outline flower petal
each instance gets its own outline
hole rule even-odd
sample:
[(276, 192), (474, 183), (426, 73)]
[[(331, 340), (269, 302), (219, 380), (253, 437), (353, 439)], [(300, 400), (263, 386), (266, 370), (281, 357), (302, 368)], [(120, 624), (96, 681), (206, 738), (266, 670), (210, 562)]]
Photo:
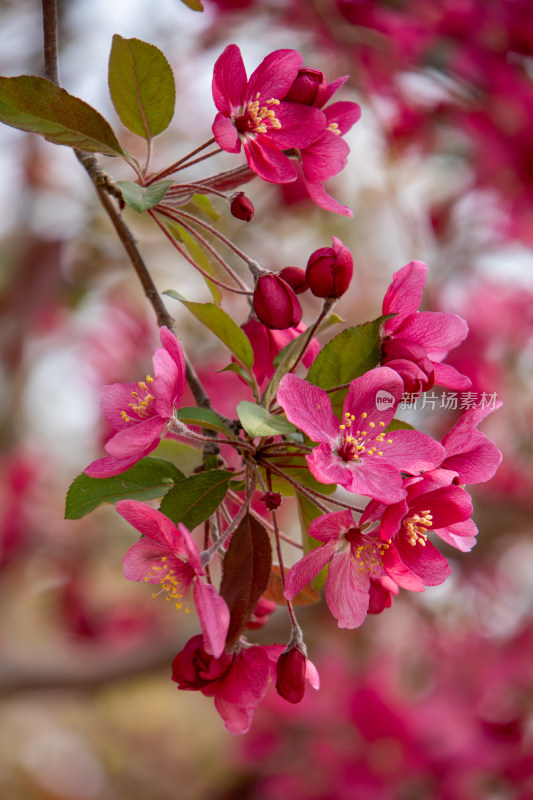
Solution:
[(204, 640), (204, 649), (210, 654), (217, 658), (224, 652), (225, 642), (230, 619), (230, 615), (226, 602), (217, 592), (214, 586), (197, 579), (194, 583), (193, 594), (195, 605), (202, 628)]
[(291, 600), (306, 586), (316, 577), (321, 570), (333, 557), (337, 549), (337, 541), (316, 548), (312, 550), (290, 568), (286, 576), (284, 594), (287, 599)]
[(259, 65), (250, 77), (246, 91), (245, 102), (254, 101), (259, 93), (260, 101), (264, 102), (272, 98), (280, 99), (285, 96), (293, 83), (303, 62), (303, 56), (295, 50), (287, 49), (279, 49), (269, 54)]
[(350, 548), (335, 556), (330, 565), (326, 582), (325, 593), (327, 604), (334, 617), (338, 620), (338, 627), (352, 629), (360, 626), (366, 617), (368, 611), (370, 578), (365, 568), (361, 573), (356, 564), (352, 561)]
[(153, 450), (157, 444), (152, 448), (148, 448), (146, 451), (124, 458), (106, 457), (98, 459), (92, 462), (84, 471), (89, 477), (100, 478), (113, 477), (125, 471), (135, 464), (143, 457)]
[(460, 373), (453, 367), (447, 364), (443, 364), (438, 362), (434, 362), (434, 381), (436, 385), (459, 391), (465, 390), (471, 388), (472, 382), (470, 378)]
[(159, 416), (153, 416), (143, 421), (117, 432), (105, 445), (105, 450), (112, 456), (119, 458), (131, 456), (141, 453), (144, 455), (154, 449), (158, 445), (167, 421)]
[(240, 152), (241, 148), (241, 141), (237, 130), (228, 116), (218, 113), (213, 123), (212, 130), (213, 134), (218, 145), (227, 152), (234, 153)]
[(383, 301), (383, 314), (395, 313), (396, 317), (384, 323), (384, 333), (391, 333), (396, 330), (406, 317), (417, 312), (421, 301), (428, 271), (427, 265), (420, 261), (411, 261), (393, 275), (393, 280), (388, 288)]
[(387, 432), (381, 446), (384, 460), (398, 469), (411, 474), (418, 474), (435, 468), (441, 465), (444, 454), (442, 446), (431, 437), (418, 431), (404, 430)]
[(304, 148), (310, 145), (326, 131), (326, 119), (323, 112), (316, 108), (297, 103), (283, 102), (275, 108), (276, 116), (282, 127), (278, 129), (270, 128), (268, 134), (280, 149), (299, 148)]
[(138, 392), (139, 388), (138, 383), (115, 383), (103, 387), (100, 394), (100, 408), (106, 418), (115, 430), (120, 430), (131, 426), (132, 422), (126, 421), (122, 415), (122, 411), (125, 411), (131, 420), (137, 421), (140, 419), (129, 405), (132, 401), (132, 392)]
[(277, 394), (277, 401), (284, 410), (288, 419), (303, 430), (313, 441), (337, 446), (339, 431), (339, 422), (333, 413), (329, 396), (325, 391), (292, 374), (287, 374), (281, 380)]
[(361, 107), (356, 103), (348, 101), (337, 101), (323, 110), (326, 117), (327, 124), (336, 123), (342, 136), (349, 131), (354, 124), (358, 122), (361, 117)]
[(259, 177), (266, 181), (276, 183), (284, 183), (291, 182), (296, 179), (296, 172), (289, 159), (274, 143), (268, 136), (260, 135), (254, 138), (247, 136), (244, 141), (244, 148), (249, 166)]
[(374, 430), (377, 436), (386, 427), (394, 416), (395, 411), (404, 389), (403, 381), (396, 372), (388, 367), (377, 367), (352, 381), (344, 403), (344, 413), (355, 417), (350, 430), (365, 430), (369, 432)]
[(231, 112), (238, 109), (243, 104), (247, 81), (245, 68), (239, 48), (234, 44), (229, 44), (214, 64), (212, 87), (213, 98), (218, 111)]
[(175, 538), (177, 534), (177, 530), (174, 524), (163, 514), (159, 511), (139, 501), (131, 500), (124, 500), (116, 503), (115, 507), (118, 513), (144, 536), (147, 537), (164, 549), (170, 552), (174, 552)]
[(403, 321), (397, 332), (402, 338), (409, 339), (425, 347), (429, 357), (433, 361), (439, 361), (447, 355), (448, 351), (458, 346), (466, 337), (468, 333), (468, 325), (463, 318), (455, 314), (447, 312), (433, 312), (429, 311), (414, 314)]
[(353, 213), (349, 207), (341, 205), (330, 195), (326, 192), (323, 183), (319, 181), (308, 181), (303, 175), (303, 182), (306, 190), (311, 200), (319, 207), (328, 211), (353, 218)]
[(317, 540), (323, 542), (338, 541), (343, 533), (356, 525), (349, 510), (345, 511), (325, 514), (312, 521), (308, 529), (308, 534)]
[(309, 181), (323, 181), (335, 175), (345, 167), (350, 150), (349, 146), (341, 137), (337, 136), (330, 131), (327, 131), (310, 145), (301, 151), (301, 157), (304, 174)]
[(235, 654), (231, 669), (216, 683), (215, 697), (245, 708), (255, 708), (259, 703), (266, 693), (269, 676), (269, 660), (267, 652), (260, 646), (253, 647), (241, 650)]

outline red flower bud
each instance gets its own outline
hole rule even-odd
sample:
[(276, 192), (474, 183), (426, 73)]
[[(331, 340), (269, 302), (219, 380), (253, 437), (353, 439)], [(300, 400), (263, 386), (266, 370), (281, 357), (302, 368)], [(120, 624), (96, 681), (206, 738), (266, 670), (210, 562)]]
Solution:
[(284, 268), (279, 272), (279, 276), (289, 284), (296, 294), (299, 294), (305, 291), (309, 288), (305, 278), (305, 271), (301, 268), (293, 266), (289, 266)]
[(299, 71), (293, 83), (283, 101), (297, 102), (307, 105), (321, 107), (322, 94), (324, 94), (327, 87), (327, 81), (323, 72), (315, 69), (307, 68), (302, 68)]
[(295, 327), (300, 323), (302, 316), (302, 310), (299, 302), (293, 290), (288, 283), (274, 273), (261, 276), (257, 281), (253, 297), (253, 305), (256, 315), (263, 324), (272, 329), (282, 330), (291, 327)]
[(295, 704), (300, 702), (303, 698), (305, 693), (306, 673), (306, 658), (300, 650), (294, 647), (282, 653), (279, 657), (276, 666), (276, 672), (277, 676), (276, 689), (279, 695), (289, 702)]
[(241, 220), (249, 222), (254, 215), (254, 207), (252, 201), (242, 192), (236, 192), (230, 199), (230, 209), (233, 216)]
[(281, 504), (282, 500), (281, 494), (277, 492), (269, 492), (264, 493), (259, 499), (264, 503), (267, 510), (270, 511), (276, 510)]
[(337, 298), (342, 296), (348, 288), (353, 274), (353, 259), (350, 251), (337, 237), (332, 237), (333, 246), (316, 250), (309, 258), (306, 271), (306, 279), (311, 291), (315, 296), (323, 298)]

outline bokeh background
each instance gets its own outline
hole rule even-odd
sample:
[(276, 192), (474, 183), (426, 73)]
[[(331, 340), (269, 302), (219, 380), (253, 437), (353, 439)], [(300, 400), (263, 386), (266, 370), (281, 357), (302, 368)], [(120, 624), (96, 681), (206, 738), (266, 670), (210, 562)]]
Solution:
[[(336, 198), (353, 209), (353, 220), (319, 210), (292, 185), (284, 190), (255, 180), (246, 186), (257, 212), (250, 225), (232, 219), (222, 206), (218, 226), (265, 267), (304, 266), (310, 253), (337, 235), (353, 251), (357, 274), (338, 311), (351, 325), (378, 317), (391, 274), (413, 258), (431, 267), (424, 307), (461, 313), (470, 325), (470, 337), (448, 360), (473, 378), (473, 392), (496, 393), (505, 405), (481, 427), (504, 452), (502, 467), (491, 483), (473, 488), (479, 543), (471, 553), (446, 552), (453, 566), (452, 579), (419, 595), (401, 593), (391, 608), (354, 631), (339, 631), (322, 604), (301, 610), (309, 651), (320, 672), (323, 686), (294, 708), (269, 691), (247, 736), (231, 739), (208, 698), (178, 691), (169, 679), (171, 658), (197, 629), (195, 621), (151, 597), (145, 586), (124, 581), (120, 558), (136, 536), (108, 506), (79, 521), (64, 521), (64, 496), (71, 481), (101, 451), (105, 433), (97, 403), (101, 385), (145, 374), (157, 339), (156, 323), (90, 184), (71, 152), (5, 126), (0, 129), (0, 795), (4, 800), (150, 800), (154, 798), (286, 800), (531, 800), (533, 796), (533, 468), (532, 464), (533, 308), (533, 20), (529, 0), (216, 0), (205, 0), (203, 15), (174, 0), (64, 0), (60, 4), (60, 73), (63, 86), (96, 107), (109, 119), (126, 148), (142, 157), (142, 144), (120, 127), (107, 93), (107, 63), (113, 34), (144, 39), (163, 49), (175, 72), (178, 100), (174, 122), (158, 141), (153, 165), (164, 167), (208, 138), (215, 111), (210, 90), (213, 63), (228, 42), (239, 44), (250, 72), (265, 55), (281, 46), (300, 49), (308, 66), (324, 70), (329, 79), (351, 75), (337, 98), (360, 102), (364, 115), (347, 136), (351, 149), (348, 167), (327, 185)], [(38, 0), (2, 0), (0, 7), (0, 75), (42, 73), (41, 9)], [(174, 287), (192, 299), (209, 300), (206, 289), (147, 219), (124, 211), (161, 291)], [(232, 375), (212, 376), (225, 360), (216, 344), (182, 313), (178, 326), (185, 348), (229, 415), (245, 390)], [(429, 408), (421, 415), (424, 428), (439, 437), (454, 422), (454, 414)], [(288, 621), (280, 610), (257, 641), (286, 641)], [(101, 159), (115, 179), (133, 179), (125, 164)], [(239, 166), (241, 157), (224, 155), (215, 168)], [(317, 309), (311, 301), (304, 311), (309, 321)]]

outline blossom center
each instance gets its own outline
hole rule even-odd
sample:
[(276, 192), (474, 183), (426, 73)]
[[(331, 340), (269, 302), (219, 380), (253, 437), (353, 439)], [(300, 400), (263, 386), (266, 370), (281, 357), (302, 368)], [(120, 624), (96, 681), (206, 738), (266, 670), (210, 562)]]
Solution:
[(258, 91), (255, 100), (248, 102), (242, 113), (234, 119), (234, 124), (241, 135), (260, 134), (267, 134), (271, 128), (279, 130), (282, 126), (275, 113), (274, 109), (267, 106), (275, 106), (280, 104), (279, 100), (275, 98), (269, 98), (262, 107), (259, 100), (260, 94)]
[[(137, 417), (141, 419), (146, 419), (154, 414), (154, 410), (152, 406), (155, 396), (150, 389), (154, 379), (148, 374), (145, 380), (138, 383), (138, 391), (132, 391), (131, 395), (134, 400), (127, 405)], [(126, 410), (122, 410), (121, 415), (124, 421), (128, 423), (133, 421)]]
[(366, 572), (370, 575), (377, 577), (382, 574), (383, 566), (383, 557), (387, 548), (388, 550), (391, 542), (377, 541), (376, 539), (365, 536), (356, 528), (351, 528), (345, 535), (345, 539), (351, 548), (351, 562), (357, 566), (358, 571), (362, 574)]
[(428, 529), (432, 527), (432, 515), (429, 510), (425, 510), (404, 519), (402, 525), (403, 531), (406, 535), (408, 543), (412, 546), (416, 546), (417, 543), (422, 546), (426, 545)]
[(341, 131), (340, 131), (338, 123), (334, 122), (333, 122), (328, 125), (327, 129), (336, 135), (341, 135)]
[(161, 590), (152, 594), (152, 597), (156, 597), (165, 592), (167, 601), (176, 600), (176, 609), (182, 609), (182, 599), (186, 597), (187, 603), (185, 610), (188, 614), (191, 610), (188, 606), (188, 590), (191, 582), (186, 580), (186, 576), (178, 573), (175, 569), (169, 568), (167, 563), (167, 557), (163, 556), (161, 559), (162, 566), (155, 564), (151, 567), (150, 572), (143, 578), (147, 583), (151, 578), (155, 577), (161, 585)]
[[(355, 430), (355, 415), (345, 412), (344, 417), (344, 421), (339, 427), (339, 445), (337, 451), (338, 455), (346, 462), (353, 461), (360, 461), (362, 456), (383, 455), (382, 450), (378, 450), (378, 446), (382, 444), (385, 440), (385, 431), (376, 432), (376, 423), (373, 422), (365, 423), (368, 414), (364, 411), (361, 416), (362, 420), (360, 429), (359, 429)], [(382, 428), (385, 427), (385, 423), (381, 421), (377, 425)], [(387, 439), (386, 443), (391, 444), (393, 440)], [(370, 428), (370, 431), (362, 429), (367, 427)]]

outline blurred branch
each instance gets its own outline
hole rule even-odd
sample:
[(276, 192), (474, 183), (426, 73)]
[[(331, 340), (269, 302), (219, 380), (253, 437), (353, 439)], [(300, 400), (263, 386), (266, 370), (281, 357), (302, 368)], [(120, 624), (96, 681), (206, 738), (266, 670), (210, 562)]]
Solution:
[[(154, 309), (159, 327), (165, 326), (174, 332), (175, 328), (174, 320), (167, 310), (156, 287), (138, 248), (134, 237), (109, 195), (109, 192), (121, 200), (122, 196), (112, 181), (99, 166), (96, 159), (93, 155), (74, 149), (75, 155), (86, 170), (98, 194), (100, 201), (108, 215), (120, 239), (134, 269), (143, 287), (146, 297)], [(57, 36), (58, 25), (57, 0), (42, 0), (44, 47), (44, 74), (50, 80), (59, 85)], [(192, 365), (185, 355), (187, 382), (198, 406), (210, 407), (210, 401)]]
[(92, 690), (111, 683), (145, 675), (163, 668), (167, 668), (182, 645), (174, 636), (173, 640), (157, 642), (151, 641), (148, 648), (145, 641), (134, 650), (129, 649), (110, 654), (102, 650), (98, 653), (89, 653), (84, 649), (74, 654), (71, 659), (65, 658), (58, 659), (48, 664), (41, 654), (32, 654), (22, 662), (14, 659), (11, 663), (4, 656), (0, 668), (0, 695), (9, 695), (21, 692), (40, 690)]

